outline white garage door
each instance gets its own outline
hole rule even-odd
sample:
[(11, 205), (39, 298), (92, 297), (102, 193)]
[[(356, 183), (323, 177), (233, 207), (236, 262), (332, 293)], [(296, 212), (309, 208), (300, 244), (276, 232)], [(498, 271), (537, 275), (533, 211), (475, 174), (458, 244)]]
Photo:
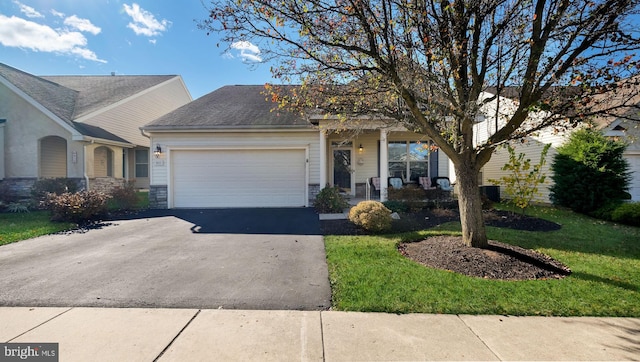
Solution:
[(171, 163), (173, 206), (177, 208), (200, 207), (300, 207), (306, 205), (306, 162), (305, 149), (262, 149), (260, 150), (179, 150), (171, 152)]
[(640, 155), (633, 154), (631, 155), (627, 155), (627, 160), (630, 166), (630, 170), (632, 174), (632, 178), (629, 185), (629, 191), (632, 197), (632, 200), (636, 201), (640, 201)]

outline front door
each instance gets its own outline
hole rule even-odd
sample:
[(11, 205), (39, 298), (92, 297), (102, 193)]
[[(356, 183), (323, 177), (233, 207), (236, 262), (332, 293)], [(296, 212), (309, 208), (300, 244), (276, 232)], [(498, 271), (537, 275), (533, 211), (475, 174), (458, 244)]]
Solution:
[(351, 193), (351, 179), (352, 175), (351, 158), (351, 149), (333, 149), (333, 184), (343, 190), (347, 193)]

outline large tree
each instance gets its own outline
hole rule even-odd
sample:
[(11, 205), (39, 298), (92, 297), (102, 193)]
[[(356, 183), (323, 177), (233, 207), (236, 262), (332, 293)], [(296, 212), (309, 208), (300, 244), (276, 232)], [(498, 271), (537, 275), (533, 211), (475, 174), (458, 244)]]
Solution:
[[(347, 122), (359, 122), (364, 115), (374, 114), (431, 138), (453, 163), (459, 188), (459, 201), (463, 238), (468, 245), (484, 248), (487, 244), (477, 177), (497, 146), (550, 127), (571, 126), (591, 114), (615, 111), (601, 94), (609, 94), (627, 78), (625, 95), (632, 99), (638, 65), (634, 53), (640, 46), (634, 25), (638, 1), (622, 0), (470, 0), (466, 1), (388, 0), (212, 0), (208, 18), (199, 25), (209, 32), (220, 32), (228, 45), (241, 41), (252, 42), (260, 47), (264, 60), (273, 64), (271, 72), (285, 83), (300, 83), (295, 89), (272, 87), (273, 97), (282, 106), (304, 111), (323, 111)], [(488, 139), (478, 142), (474, 136), (474, 125), (482, 113), (497, 119)], [(500, 100), (512, 99), (511, 107), (499, 106)], [(485, 114), (491, 103), (495, 114)]]

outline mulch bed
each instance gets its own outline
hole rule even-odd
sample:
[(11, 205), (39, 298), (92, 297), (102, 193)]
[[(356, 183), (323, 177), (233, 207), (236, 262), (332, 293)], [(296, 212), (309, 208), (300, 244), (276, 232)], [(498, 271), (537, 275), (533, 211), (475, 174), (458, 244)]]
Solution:
[[(571, 273), (570, 269), (561, 263), (545, 255), (535, 251), (491, 240), (487, 249), (469, 247), (464, 244), (461, 237), (449, 236), (434, 236), (418, 242), (399, 244), (399, 252), (406, 257), (426, 266), (455, 272), (475, 277), (506, 280), (524, 280), (561, 278)], [(401, 219), (393, 221), (391, 233), (396, 233), (423, 230), (448, 222), (460, 220), (457, 211), (438, 209), (434, 210), (423, 210), (413, 213), (401, 214)], [(505, 211), (491, 210), (484, 213), (486, 225), (528, 231), (547, 232), (561, 229), (561, 225), (546, 220)], [(320, 225), (324, 235), (363, 235), (370, 234), (347, 220), (323, 220)]]

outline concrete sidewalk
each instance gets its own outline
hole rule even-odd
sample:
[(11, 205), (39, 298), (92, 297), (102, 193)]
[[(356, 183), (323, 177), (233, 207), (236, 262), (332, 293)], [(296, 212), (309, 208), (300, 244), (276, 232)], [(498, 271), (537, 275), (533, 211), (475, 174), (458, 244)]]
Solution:
[(60, 361), (200, 361), (223, 360), (295, 361), (302, 360), (329, 361), (454, 360), (640, 360), (640, 318), (590, 318), (525, 317), (411, 314), (403, 315), (325, 311), (257, 311), (235, 310), (76, 308), (44, 308), (0, 307), (0, 342), (59, 343)]

